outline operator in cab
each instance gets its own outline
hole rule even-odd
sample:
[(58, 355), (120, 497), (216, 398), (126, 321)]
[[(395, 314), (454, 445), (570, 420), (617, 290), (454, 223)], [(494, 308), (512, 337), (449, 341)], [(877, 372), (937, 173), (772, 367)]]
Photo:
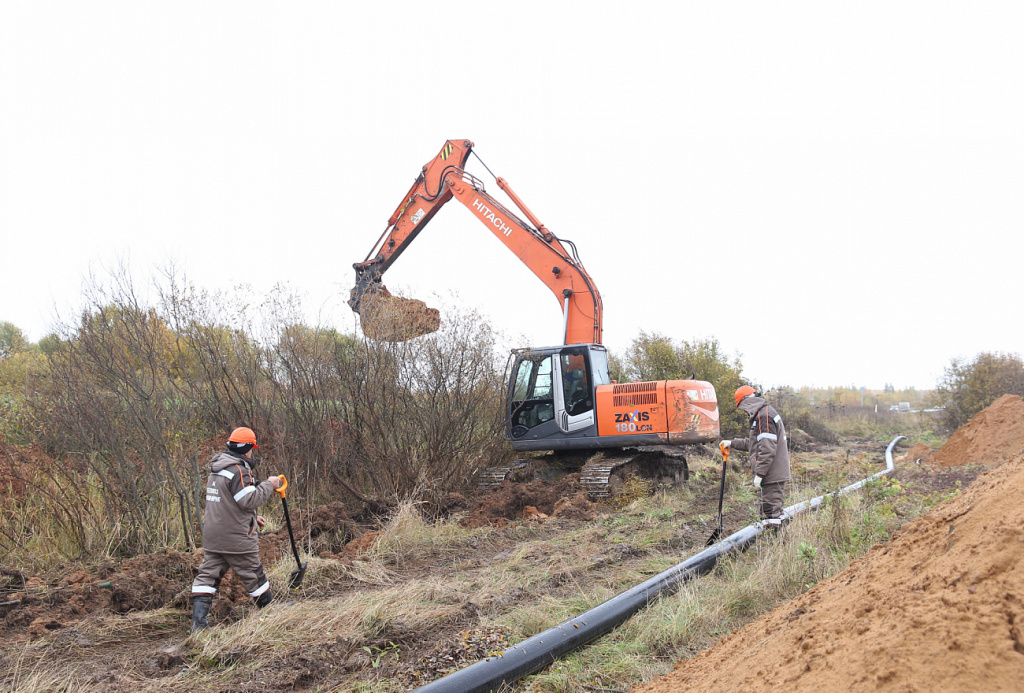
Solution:
[(781, 416), (748, 384), (737, 389), (734, 395), (737, 407), (747, 413), (749, 420), (748, 437), (722, 441), (722, 446), (747, 452), (754, 485), (758, 494), (760, 518), (765, 529), (775, 533), (781, 528), (784, 505), (784, 488), (790, 477), (790, 465), (785, 427)]

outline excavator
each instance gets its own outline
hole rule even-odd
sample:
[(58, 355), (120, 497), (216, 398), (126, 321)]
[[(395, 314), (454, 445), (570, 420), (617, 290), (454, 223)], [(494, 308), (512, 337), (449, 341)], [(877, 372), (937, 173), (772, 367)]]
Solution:
[(684, 448), (718, 439), (719, 415), (715, 390), (709, 382), (697, 380), (617, 383), (610, 380), (608, 353), (602, 342), (603, 305), (598, 288), (580, 261), (575, 244), (552, 233), (531, 212), (503, 178), (495, 177), (497, 186), (510, 198), (525, 220), (487, 192), (483, 182), (465, 170), (475, 144), (468, 140), (448, 140), (439, 152), (422, 170), (388, 221), (388, 225), (363, 262), (353, 264), (357, 280), (348, 300), (368, 338), (384, 341), (403, 341), (438, 330), (441, 314), (420, 301), (392, 295), (382, 283), (382, 276), (446, 203), (455, 197), (553, 292), (563, 313), (564, 341), (562, 345), (515, 349), (509, 358), (505, 399), (506, 437), (516, 452), (548, 454), (520, 458), (507, 465), (483, 470), (478, 482), (479, 489), (499, 486), (506, 478), (518, 480), (579, 471), (581, 483), (592, 498), (612, 497), (632, 474), (661, 483), (677, 483), (689, 477)]

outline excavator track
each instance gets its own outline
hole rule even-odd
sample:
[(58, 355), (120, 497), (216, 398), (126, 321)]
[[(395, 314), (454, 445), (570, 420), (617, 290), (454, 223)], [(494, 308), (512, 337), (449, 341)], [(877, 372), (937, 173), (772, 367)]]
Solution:
[(497, 488), (507, 479), (526, 481), (541, 478), (550, 478), (578, 472), (580, 476), (580, 482), (592, 500), (613, 497), (629, 477), (634, 476), (662, 484), (677, 485), (689, 479), (689, 471), (685, 456), (679, 448), (643, 447), (598, 452), (585, 455), (578, 453), (551, 453), (541, 457), (517, 459), (508, 464), (489, 468), (479, 476), (478, 489), (485, 490)]
[(622, 483), (632, 474), (636, 473), (632, 455), (606, 457), (602, 455), (598, 455), (588, 462), (580, 472), (580, 483), (587, 489), (588, 495), (592, 498), (607, 498), (615, 495)]
[(532, 461), (532, 457), (523, 459), (517, 459), (505, 465), (501, 465), (487, 468), (479, 475), (477, 487), (480, 490), (487, 490), (496, 488), (514, 471), (524, 468), (528, 463)]

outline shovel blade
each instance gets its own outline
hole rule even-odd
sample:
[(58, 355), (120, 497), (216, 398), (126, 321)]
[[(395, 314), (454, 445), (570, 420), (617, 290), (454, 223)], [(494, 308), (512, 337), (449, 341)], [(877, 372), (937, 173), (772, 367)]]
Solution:
[(724, 525), (720, 525), (720, 526), (716, 528), (706, 543), (706, 546), (711, 546), (719, 542), (724, 535), (725, 531)]
[(309, 562), (302, 564), (300, 567), (292, 571), (289, 578), (289, 588), (294, 589), (298, 588), (301, 584), (305, 574)]

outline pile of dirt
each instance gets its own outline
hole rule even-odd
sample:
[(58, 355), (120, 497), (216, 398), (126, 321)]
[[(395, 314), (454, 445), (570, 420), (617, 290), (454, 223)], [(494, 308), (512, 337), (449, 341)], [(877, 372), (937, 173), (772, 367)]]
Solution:
[(506, 526), (511, 522), (525, 519), (542, 520), (555, 517), (586, 521), (594, 518), (594, 504), (587, 499), (586, 491), (580, 483), (578, 474), (571, 474), (557, 481), (541, 480), (525, 483), (505, 483), (478, 499), (460, 524), (468, 528), (487, 526)]
[[(964, 493), (905, 526), (886, 546), (879, 546), (845, 570), (692, 658), (677, 663), (674, 673), (635, 689), (636, 693), (663, 693), (679, 691), (764, 691), (784, 689), (791, 692), (831, 690), (870, 691), (916, 691), (953, 690), (1019, 691), (1024, 677), (1024, 509), (1024, 455), (1020, 454), (979, 476)], [(987, 429), (988, 435), (999, 436), (1000, 429)]]
[(296, 513), (293, 518), (294, 528), (297, 535), (307, 535), (311, 539), (319, 539), (328, 543), (327, 549), (340, 550), (344, 545), (360, 535), (362, 531), (349, 515), (344, 502), (339, 501), (329, 503)]
[(930, 447), (923, 443), (918, 443), (903, 454), (894, 458), (894, 463), (898, 465), (908, 463), (915, 463), (922, 459), (927, 458), (932, 452)]
[[(149, 610), (169, 606), (181, 607), (183, 615), (189, 607), (190, 586), (202, 561), (202, 549), (189, 553), (170, 551), (139, 555), (120, 564), (110, 561), (57, 569), (46, 575), (26, 576), (20, 571), (0, 567), (0, 638), (23, 641), (74, 625), (90, 614), (102, 611), (120, 613)], [(239, 617), (252, 601), (239, 578), (230, 570), (221, 583), (211, 609), (211, 623)], [(291, 551), (286, 530), (260, 535), (260, 556), (265, 565), (270, 565)], [(338, 517), (337, 513), (328, 513), (332, 517)]]
[(72, 569), (57, 570), (53, 575), (24, 577), (19, 571), (4, 570), (5, 601), (0, 608), (0, 636), (15, 641), (30, 639), (73, 625), (88, 615), (101, 610), (123, 613), (157, 608), (171, 603), (194, 578), (198, 565), (195, 555), (169, 551), (138, 556), (118, 566), (109, 561), (88, 567), (79, 565)]
[(940, 467), (968, 464), (982, 464), (989, 466), (1000, 464), (1010, 456), (1024, 450), (1024, 400), (1018, 395), (1004, 395), (974, 417), (966, 424), (958, 429), (941, 448), (932, 454), (929, 460)]

